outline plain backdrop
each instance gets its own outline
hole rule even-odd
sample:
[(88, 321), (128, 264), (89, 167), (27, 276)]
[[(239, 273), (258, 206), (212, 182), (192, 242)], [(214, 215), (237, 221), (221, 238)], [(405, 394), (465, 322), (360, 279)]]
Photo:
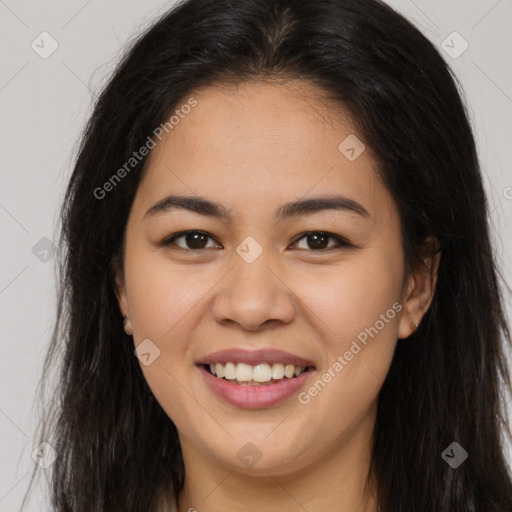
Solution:
[[(19, 511), (34, 462), (31, 455), (36, 445), (35, 432), (37, 416), (33, 409), (36, 389), (55, 314), (54, 260), (51, 249), (56, 236), (57, 216), (65, 185), (71, 172), (77, 141), (91, 110), (94, 94), (109, 76), (128, 40), (171, 6), (172, 2), (156, 0), (142, 2), (133, 0), (74, 0), (63, 2), (24, 0), (0, 0), (0, 40), (2, 51), (0, 72), (1, 146), (0, 228), (2, 241), (0, 260), (0, 348), (0, 512)], [(438, 47), (461, 81), (476, 133), (492, 213), (493, 235), (504, 281), (511, 283), (512, 225), (511, 121), (512, 105), (512, 70), (508, 57), (512, 48), (512, 3), (508, 0), (392, 0), (390, 4), (409, 19)], [(40, 512), (47, 502), (42, 488), (38, 488), (23, 510)], [(505, 293), (507, 313), (511, 319), (510, 295)]]

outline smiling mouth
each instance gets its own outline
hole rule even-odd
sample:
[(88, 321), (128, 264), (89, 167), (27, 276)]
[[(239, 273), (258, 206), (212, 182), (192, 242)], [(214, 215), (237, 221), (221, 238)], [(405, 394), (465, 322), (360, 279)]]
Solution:
[(223, 364), (219, 363), (213, 364), (201, 364), (206, 371), (215, 377), (242, 386), (263, 386), (275, 384), (288, 380), (294, 379), (307, 372), (314, 371), (314, 366), (306, 366), (284, 365), (279, 363), (269, 364), (266, 363), (254, 365), (242, 363), (227, 362)]

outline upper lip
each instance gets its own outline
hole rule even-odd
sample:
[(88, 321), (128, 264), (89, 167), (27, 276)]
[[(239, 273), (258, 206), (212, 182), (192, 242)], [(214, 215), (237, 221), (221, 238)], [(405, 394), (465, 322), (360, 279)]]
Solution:
[(197, 360), (195, 364), (199, 365), (204, 364), (215, 364), (217, 363), (224, 364), (228, 362), (239, 363), (245, 363), (251, 365), (256, 365), (266, 363), (274, 364), (293, 365), (297, 367), (315, 366), (313, 362), (293, 354), (284, 351), (268, 348), (256, 350), (234, 349), (228, 349), (215, 352), (208, 355)]

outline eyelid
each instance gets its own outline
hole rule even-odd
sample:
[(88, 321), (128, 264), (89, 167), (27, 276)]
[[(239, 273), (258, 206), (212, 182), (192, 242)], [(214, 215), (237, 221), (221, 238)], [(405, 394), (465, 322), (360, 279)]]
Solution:
[[(177, 232), (163, 239), (159, 244), (160, 245), (166, 247), (174, 244), (175, 239), (180, 238), (188, 234), (192, 233), (204, 235), (212, 240), (214, 240), (217, 244), (221, 245), (213, 236), (208, 233), (204, 231), (198, 230), (186, 230)], [(190, 252), (197, 252), (208, 249), (207, 248), (199, 249), (189, 249), (178, 246), (175, 247), (179, 250), (182, 250)]]
[(296, 243), (309, 235), (314, 234), (318, 234), (323, 235), (330, 239), (334, 239), (338, 244), (325, 249), (313, 250), (307, 250), (307, 252), (318, 253), (327, 252), (333, 249), (336, 249), (350, 247), (355, 247), (350, 242), (343, 237), (326, 231), (318, 230), (311, 230), (313, 231), (308, 231), (301, 234), (296, 238), (292, 245)]
[[(295, 245), (299, 241), (311, 234), (318, 234), (326, 236), (327, 238), (335, 240), (338, 244), (327, 248), (315, 250), (299, 249), (300, 250), (306, 250), (307, 252), (316, 253), (328, 252), (331, 250), (350, 247), (356, 247), (343, 237), (326, 231), (318, 230), (311, 230), (302, 233), (295, 238), (291, 245)], [(172, 245), (176, 239), (191, 233), (196, 233), (204, 235), (217, 243), (217, 244), (222, 245), (211, 235), (207, 232), (199, 230), (185, 230), (173, 234), (165, 238), (159, 245), (166, 247)], [(210, 249), (211, 248), (195, 249), (189, 249), (178, 246), (176, 246), (177, 249), (189, 252), (198, 252)]]

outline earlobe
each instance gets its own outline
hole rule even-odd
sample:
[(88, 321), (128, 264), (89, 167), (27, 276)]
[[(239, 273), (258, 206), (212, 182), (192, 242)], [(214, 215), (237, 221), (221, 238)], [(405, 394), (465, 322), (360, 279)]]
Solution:
[(131, 323), (130, 319), (125, 316), (124, 317), (124, 329), (126, 334), (129, 335), (133, 335), (133, 327)]
[(120, 311), (124, 318), (129, 318), (129, 312), (124, 281), (123, 271), (119, 261), (117, 257), (114, 257), (111, 262), (110, 267), (113, 278), (114, 288), (114, 292), (117, 298)]
[[(423, 265), (415, 269), (410, 275), (406, 295), (403, 302), (403, 313), (400, 320), (398, 338), (404, 339), (410, 336), (416, 329), (430, 306), (434, 296), (437, 283), (437, 278), (441, 255), (440, 249), (423, 259)], [(429, 239), (429, 243), (434, 243), (436, 250), (438, 246), (433, 239)]]
[(133, 327), (129, 316), (129, 312), (122, 268), (117, 258), (113, 258), (110, 266), (113, 278), (114, 286), (114, 292), (117, 298), (119, 307), (123, 317), (123, 325), (125, 333), (130, 336), (133, 335)]

